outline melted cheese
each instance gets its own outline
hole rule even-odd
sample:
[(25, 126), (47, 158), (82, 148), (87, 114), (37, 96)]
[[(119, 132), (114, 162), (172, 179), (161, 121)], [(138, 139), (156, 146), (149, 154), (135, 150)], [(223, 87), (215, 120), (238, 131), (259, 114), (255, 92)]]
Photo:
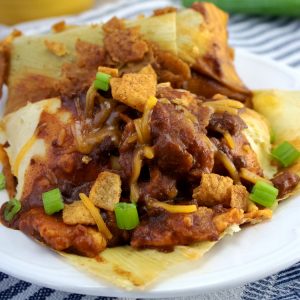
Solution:
[(226, 141), (228, 145), (231, 149), (234, 149), (235, 147), (235, 143), (232, 137), (228, 131), (227, 130), (224, 134), (224, 138)]
[(254, 184), (258, 182), (259, 181), (263, 181), (269, 184), (273, 185), (273, 183), (269, 180), (254, 173), (244, 168), (241, 168), (240, 173), (240, 177)]
[(169, 212), (174, 213), (192, 213), (197, 211), (197, 209), (196, 205), (173, 205), (162, 202), (156, 201), (154, 201), (150, 204), (154, 207), (162, 208)]
[(107, 239), (111, 239), (112, 237), (112, 235), (105, 223), (99, 211), (94, 205), (90, 199), (83, 193), (80, 193), (79, 196), (81, 200), (85, 206), (89, 211), (95, 221), (100, 232), (104, 234), (104, 235)]
[(22, 147), (18, 154), (17, 155), (13, 168), (13, 172), (15, 176), (18, 176), (19, 168), (21, 163), (28, 152), (32, 147), (33, 145), (37, 140), (36, 136), (34, 134)]

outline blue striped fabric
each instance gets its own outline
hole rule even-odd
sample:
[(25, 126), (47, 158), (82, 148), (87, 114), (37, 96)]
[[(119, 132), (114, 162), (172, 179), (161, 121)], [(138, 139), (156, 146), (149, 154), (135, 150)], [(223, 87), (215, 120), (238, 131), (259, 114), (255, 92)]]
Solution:
[[(249, 17), (241, 15), (235, 15), (231, 17), (229, 26), (230, 38), (230, 44), (234, 47), (239, 47), (251, 52), (270, 57), (300, 70), (300, 20), (294, 20), (286, 18), (264, 17)], [(227, 290), (185, 298), (193, 300), (195, 299), (212, 300), (217, 299), (242, 300), (293, 300), (300, 299), (300, 262), (290, 268), (279, 273), (253, 283), (249, 283), (244, 286)], [(85, 295), (71, 294), (37, 286), (14, 278), (0, 272), (0, 300), (10, 299), (39, 300), (112, 300), (116, 298), (98, 297), (93, 297)], [(139, 0), (129, 0), (125, 1), (120, 1), (113, 5), (102, 7), (75, 17), (68, 18), (68, 23), (93, 23), (107, 20), (115, 15), (125, 18), (130, 18), (143, 13), (146, 15), (151, 13), (153, 9), (168, 5), (179, 6), (179, 1), (165, 0), (153, 1)], [(23, 24), (18, 27), (22, 30), (27, 33), (47, 32), (51, 24), (59, 20), (57, 18), (49, 21), (35, 22), (32, 24)], [(6, 35), (12, 29), (1, 27), (0, 38)], [(175, 298), (178, 300), (183, 298)]]

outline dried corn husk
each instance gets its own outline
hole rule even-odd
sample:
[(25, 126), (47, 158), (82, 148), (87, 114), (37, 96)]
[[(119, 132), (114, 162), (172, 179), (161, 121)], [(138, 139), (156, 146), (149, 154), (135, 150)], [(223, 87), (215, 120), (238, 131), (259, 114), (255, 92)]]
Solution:
[[(273, 132), (275, 135), (275, 146), (283, 142), (283, 141), (287, 141), (294, 145), (300, 151), (300, 125), (299, 121), (300, 111), (300, 91), (289, 91), (269, 90), (264, 91), (258, 91), (254, 93), (253, 103), (254, 109), (266, 118), (269, 122)], [(300, 175), (300, 160), (299, 160), (291, 166), (284, 170), (290, 170)], [(291, 193), (285, 196), (282, 200), (287, 198), (296, 193), (300, 190), (300, 185)]]
[[(101, 24), (97, 25), (87, 25), (75, 27), (58, 33), (51, 33), (40, 36), (23, 36), (15, 40), (12, 47), (11, 56), (11, 66), (9, 76), (9, 82), (10, 88), (13, 88), (13, 84), (16, 78), (23, 77), (25, 73), (32, 72), (54, 78), (59, 79), (61, 75), (61, 68), (64, 63), (74, 61), (76, 52), (75, 49), (76, 43), (78, 39), (96, 45), (102, 46), (104, 35)], [(139, 27), (142, 35), (148, 40), (154, 42), (163, 49), (176, 54), (177, 50), (176, 43), (176, 17), (175, 13), (143, 19), (138, 19), (134, 21), (129, 21), (126, 23), (128, 27)], [(67, 54), (63, 56), (57, 56), (47, 49), (44, 41), (59, 43), (65, 47)]]
[(256, 153), (261, 166), (264, 171), (264, 175), (268, 178), (272, 178), (277, 171), (277, 167), (271, 164), (270, 155), (271, 151), (270, 134), (270, 126), (267, 120), (263, 116), (259, 114), (255, 111), (250, 109), (245, 109), (240, 115), (248, 127), (243, 131), (252, 148)]
[[(124, 247), (108, 248), (101, 253), (97, 259), (90, 258), (59, 252), (65, 259), (76, 267), (85, 271), (94, 277), (105, 280), (111, 283), (127, 290), (140, 289), (145, 289), (152, 283), (162, 277), (173, 276), (175, 269), (189, 262), (199, 259), (214, 246), (218, 242), (202, 242), (189, 246), (177, 246), (173, 252), (167, 253), (150, 249), (142, 250), (137, 250), (128, 246)], [(222, 237), (226, 235), (230, 235), (240, 230), (237, 225), (233, 225), (225, 231)], [(190, 268), (194, 267), (190, 263)]]

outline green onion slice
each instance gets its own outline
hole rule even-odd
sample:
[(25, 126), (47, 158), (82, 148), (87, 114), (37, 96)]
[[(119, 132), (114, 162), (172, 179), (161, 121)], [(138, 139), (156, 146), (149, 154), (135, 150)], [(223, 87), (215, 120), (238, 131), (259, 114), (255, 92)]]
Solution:
[(99, 90), (108, 91), (109, 87), (109, 83), (111, 76), (111, 75), (105, 73), (99, 72), (97, 72), (96, 76), (96, 80), (94, 82), (94, 87)]
[(1, 171), (0, 176), (0, 190), (1, 190), (5, 189), (6, 185), (6, 179), (3, 173)]
[(131, 230), (135, 228), (139, 223), (139, 218), (136, 205), (132, 203), (128, 203), (120, 202), (122, 203), (117, 203), (115, 207), (115, 213), (117, 224), (117, 225), (120, 229)]
[(249, 197), (252, 201), (257, 203), (265, 207), (269, 207), (269, 208), (273, 206), (277, 198), (279, 192), (278, 189), (267, 183), (262, 181), (258, 181), (254, 186), (251, 193)]
[(274, 149), (272, 151), (272, 156), (278, 161), (285, 167), (287, 167), (294, 163), (300, 156), (300, 152), (291, 144), (290, 143), (285, 141)]
[(19, 200), (15, 199), (11, 199), (6, 205), (4, 211), (4, 219), (8, 222), (12, 221), (13, 219), (20, 210), (21, 208), (21, 202)]
[(64, 207), (63, 199), (60, 190), (57, 188), (54, 189), (49, 191), (42, 194), (42, 198), (45, 212), (47, 213), (45, 214), (51, 215), (63, 209)]

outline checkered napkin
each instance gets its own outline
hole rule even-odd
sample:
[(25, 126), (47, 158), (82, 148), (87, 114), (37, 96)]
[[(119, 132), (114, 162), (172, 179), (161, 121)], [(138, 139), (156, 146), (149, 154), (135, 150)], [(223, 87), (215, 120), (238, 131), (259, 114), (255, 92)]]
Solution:
[[(249, 17), (241, 15), (235, 15), (231, 17), (229, 26), (230, 38), (230, 44), (234, 47), (244, 48), (248, 51), (261, 55), (265, 55), (300, 70), (300, 20), (286, 18), (264, 17)], [(209, 300), (241, 300), (270, 300), (276, 299), (293, 300), (300, 299), (300, 262), (288, 269), (261, 280), (241, 286), (230, 289), (213, 292), (191, 297), (179, 298), (172, 298), (172, 300), (194, 300), (198, 299)], [(86, 12), (80, 15), (63, 18), (55, 18), (27, 23), (20, 24), (16, 27), (29, 34), (47, 32), (52, 24), (63, 19), (70, 23), (93, 23), (101, 21), (106, 21), (115, 15), (124, 18), (130, 18), (142, 13), (146, 15), (151, 13), (153, 9), (170, 5), (179, 6), (179, 1), (165, 0), (154, 1), (138, 0), (117, 1), (97, 7), (91, 11)], [(97, 297), (67, 293), (39, 286), (26, 282), (17, 279), (0, 272), (0, 300), (12, 299), (37, 300), (109, 300), (117, 298)], [(9, 33), (11, 29), (0, 25), (0, 39)], [(99, 5), (104, 1), (98, 1)]]

